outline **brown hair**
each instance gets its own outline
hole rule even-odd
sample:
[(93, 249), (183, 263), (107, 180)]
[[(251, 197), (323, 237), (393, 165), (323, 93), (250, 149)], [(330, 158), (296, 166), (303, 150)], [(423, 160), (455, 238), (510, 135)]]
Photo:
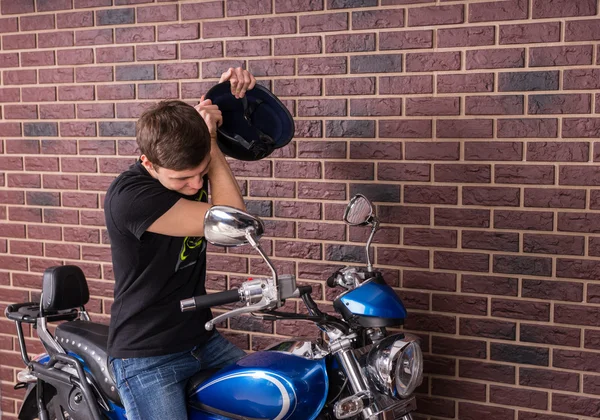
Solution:
[(185, 102), (177, 100), (170, 100), (161, 102), (145, 111), (136, 123), (136, 140), (142, 154), (146, 155), (149, 161), (156, 166), (174, 170), (184, 170), (197, 167), (210, 152), (211, 142), (210, 134), (207, 126), (203, 119), (195, 108)]

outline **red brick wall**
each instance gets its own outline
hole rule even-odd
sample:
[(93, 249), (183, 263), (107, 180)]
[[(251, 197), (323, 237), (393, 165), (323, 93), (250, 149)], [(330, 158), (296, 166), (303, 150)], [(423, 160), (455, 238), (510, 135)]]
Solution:
[[(301, 282), (313, 284), (316, 298), (328, 309), (335, 292), (324, 290), (323, 281), (334, 267), (362, 259), (366, 230), (341, 224), (341, 212), (349, 197), (360, 191), (374, 200), (383, 225), (375, 244), (376, 263), (405, 300), (410, 313), (406, 328), (423, 336), (428, 376), (420, 392), (421, 418), (547, 420), (600, 418), (600, 188), (600, 119), (599, 20), (597, 0), (511, 0), (494, 2), (431, 0), (248, 0), (208, 1), (100, 0), (0, 0), (1, 65), (0, 110), (0, 305), (37, 298), (41, 272), (51, 264), (78, 264), (86, 271), (93, 296), (89, 306), (98, 321), (109, 319), (113, 275), (102, 210), (103, 192), (112, 179), (135, 159), (134, 122), (147, 105), (165, 97), (196, 101), (228, 66), (244, 65), (287, 103), (296, 118), (297, 134), (294, 142), (268, 159), (254, 163), (232, 162), (251, 211), (265, 218), (269, 234), (264, 244), (282, 271), (295, 273)], [(227, 251), (211, 248), (209, 286), (216, 291), (250, 276), (268, 273), (256, 254), (244, 248)], [(310, 325), (260, 322), (246, 317), (231, 320), (229, 336), (246, 349), (257, 350), (283, 335), (317, 334)], [(2, 412), (12, 419), (22, 393), (11, 389), (21, 364), (11, 322), (0, 320)]]

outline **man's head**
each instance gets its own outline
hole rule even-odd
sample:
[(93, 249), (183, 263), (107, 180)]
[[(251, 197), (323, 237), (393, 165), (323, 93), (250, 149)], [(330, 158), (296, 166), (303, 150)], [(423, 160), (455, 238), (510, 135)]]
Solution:
[(151, 175), (156, 178), (167, 188), (189, 195), (194, 194), (202, 185), (202, 176), (207, 172), (210, 159), (211, 137), (207, 126), (203, 119), (195, 108), (181, 101), (173, 100), (162, 102), (144, 112), (137, 122), (136, 131), (136, 140), (142, 154), (141, 158), (142, 162)]

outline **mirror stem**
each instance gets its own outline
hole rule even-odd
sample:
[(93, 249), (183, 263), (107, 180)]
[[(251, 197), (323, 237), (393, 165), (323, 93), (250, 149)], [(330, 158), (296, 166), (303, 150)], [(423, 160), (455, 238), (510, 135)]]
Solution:
[(251, 246), (258, 252), (267, 264), (270, 269), (272, 273), (274, 284), (277, 288), (278, 300), (280, 300), (280, 289), (279, 285), (278, 278), (275, 268), (266, 254), (262, 248), (259, 242), (253, 236), (249, 228), (245, 233), (246, 238)]
[(373, 269), (373, 268), (370, 255), (370, 247), (375, 234), (378, 229), (379, 225), (379, 221), (376, 217), (372, 216), (370, 221), (372, 224), (372, 230), (367, 242), (366, 246), (367, 262), (367, 271), (372, 273)]

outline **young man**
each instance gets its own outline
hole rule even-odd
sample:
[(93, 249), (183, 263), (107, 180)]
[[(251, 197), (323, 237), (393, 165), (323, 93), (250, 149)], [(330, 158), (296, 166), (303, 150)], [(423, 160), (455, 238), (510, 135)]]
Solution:
[[(216, 131), (222, 120), (221, 113), (216, 105), (203, 98), (195, 108), (180, 101), (162, 102), (145, 112), (137, 122), (136, 139), (141, 152), (140, 159), (112, 183), (107, 192), (105, 203), (105, 218), (110, 239), (115, 279), (115, 297), (111, 312), (108, 347), (117, 386), (129, 420), (187, 419), (185, 388), (188, 379), (202, 369), (221, 367), (234, 362), (246, 354), (215, 331), (207, 332), (203, 324), (212, 317), (210, 310), (181, 313), (179, 300), (205, 293), (206, 243), (203, 237), (204, 214), (212, 207), (207, 202), (207, 183), (210, 183), (212, 204), (246, 209), (237, 183), (216, 141)], [(220, 82), (230, 80), (233, 94), (240, 99), (257, 81), (245, 69), (230, 69), (221, 76)]]

